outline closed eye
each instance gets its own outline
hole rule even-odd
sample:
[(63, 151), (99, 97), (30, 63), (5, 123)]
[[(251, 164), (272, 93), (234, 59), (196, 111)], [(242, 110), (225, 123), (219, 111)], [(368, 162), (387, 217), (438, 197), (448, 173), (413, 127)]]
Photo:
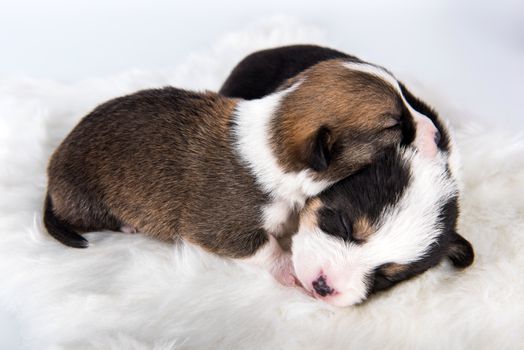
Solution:
[(345, 215), (339, 212), (338, 218), (340, 222), (340, 227), (342, 228), (343, 232), (342, 231), (343, 235), (347, 241), (351, 241), (354, 240), (353, 233), (353, 228), (351, 222), (349, 222), (349, 218)]
[(355, 239), (353, 233), (353, 224), (349, 218), (344, 211), (340, 210), (336, 210), (329, 208), (324, 208), (319, 211), (320, 216), (319, 219), (319, 225), (322, 231), (328, 234), (342, 239), (347, 242), (360, 243), (362, 241)]
[(388, 131), (394, 130), (395, 131), (401, 130), (402, 126), (402, 122), (400, 120), (393, 123), (388, 124), (388, 126), (383, 130)]
[(399, 116), (388, 115), (384, 117), (383, 127), (387, 130), (392, 129), (394, 129), (402, 126), (402, 122), (400, 116)]

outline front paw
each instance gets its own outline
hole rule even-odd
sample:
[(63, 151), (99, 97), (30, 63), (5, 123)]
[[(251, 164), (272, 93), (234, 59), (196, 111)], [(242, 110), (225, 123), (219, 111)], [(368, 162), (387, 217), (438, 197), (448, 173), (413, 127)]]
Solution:
[(244, 260), (246, 262), (250, 264), (255, 265), (267, 271), (281, 284), (285, 286), (301, 286), (296, 277), (291, 256), (291, 254), (283, 251), (275, 237), (270, 235), (267, 243), (258, 250), (256, 254)]
[(281, 284), (285, 286), (291, 287), (300, 286), (297, 278), (296, 278), (290, 254), (283, 254), (279, 258), (275, 260), (275, 263), (271, 271), (271, 273), (277, 281)]

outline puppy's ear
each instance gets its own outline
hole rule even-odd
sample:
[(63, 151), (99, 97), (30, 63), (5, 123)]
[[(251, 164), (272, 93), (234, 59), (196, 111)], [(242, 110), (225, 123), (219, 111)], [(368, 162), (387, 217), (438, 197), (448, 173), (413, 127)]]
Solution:
[(327, 169), (331, 161), (332, 153), (331, 155), (332, 147), (332, 136), (331, 131), (327, 126), (322, 126), (310, 138), (307, 142), (305, 154), (306, 158), (306, 162), (308, 166), (312, 169), (316, 171), (323, 171)]
[(469, 266), (473, 263), (474, 257), (474, 252), (471, 244), (465, 239), (461, 236), (453, 231), (448, 252), (448, 256), (452, 262), (455, 267), (460, 268), (464, 268)]

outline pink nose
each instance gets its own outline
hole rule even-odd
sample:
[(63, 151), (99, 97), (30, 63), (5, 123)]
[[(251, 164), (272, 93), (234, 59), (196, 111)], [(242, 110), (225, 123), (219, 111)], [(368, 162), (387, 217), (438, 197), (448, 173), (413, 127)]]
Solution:
[(421, 153), (427, 156), (432, 158), (437, 154), (438, 148), (438, 143), (440, 142), (441, 134), (430, 119), (424, 116), (416, 116), (416, 135), (414, 145)]
[(326, 281), (326, 277), (322, 275), (321, 276), (316, 279), (316, 280), (312, 282), (312, 285), (316, 293), (323, 297), (327, 295), (329, 295), (333, 294), (334, 290), (334, 289), (329, 286)]

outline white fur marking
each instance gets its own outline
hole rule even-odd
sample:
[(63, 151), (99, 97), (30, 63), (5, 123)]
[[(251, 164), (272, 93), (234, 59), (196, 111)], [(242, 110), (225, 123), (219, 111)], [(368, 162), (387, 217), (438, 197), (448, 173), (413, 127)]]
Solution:
[(302, 204), (306, 198), (317, 194), (331, 184), (325, 181), (315, 181), (311, 178), (309, 169), (298, 172), (285, 173), (279, 165), (270, 145), (270, 123), (283, 97), (297, 88), (302, 82), (298, 82), (286, 90), (272, 94), (258, 100), (244, 101), (239, 102), (236, 109), (236, 127), (234, 131), (237, 137), (237, 144), (239, 152), (251, 169), (258, 182), (266, 192), (277, 197), (281, 197), (287, 199), (291, 202)]
[(283, 232), (283, 225), (287, 220), (294, 209), (290, 206), (288, 201), (282, 200), (275, 200), (270, 204), (266, 205), (263, 209), (264, 228), (269, 232), (276, 236), (280, 236)]
[(258, 100), (242, 101), (237, 104), (235, 119), (236, 125), (234, 130), (237, 140), (237, 150), (250, 169), (256, 180), (263, 190), (271, 196), (274, 200), (263, 209), (264, 227), (271, 232), (279, 227), (288, 216), (290, 211), (303, 206), (307, 198), (316, 195), (329, 186), (331, 183), (327, 181), (316, 181), (312, 179), (310, 170), (303, 170), (299, 172), (284, 172), (279, 165), (270, 145), (270, 123), (283, 97), (297, 88), (302, 82), (298, 82), (286, 90), (272, 94)]

